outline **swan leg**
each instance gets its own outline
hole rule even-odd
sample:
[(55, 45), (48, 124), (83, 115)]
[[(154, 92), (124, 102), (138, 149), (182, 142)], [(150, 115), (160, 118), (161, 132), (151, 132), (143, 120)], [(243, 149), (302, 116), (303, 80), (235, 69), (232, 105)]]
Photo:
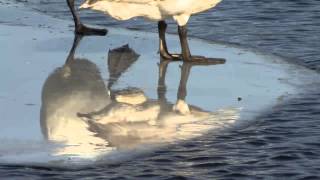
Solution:
[(105, 29), (97, 29), (88, 27), (82, 24), (79, 17), (77, 13), (76, 13), (74, 1), (76, 0), (67, 0), (67, 3), (72, 14), (74, 20), (75, 26), (75, 33), (81, 35), (96, 35), (103, 36), (107, 34), (107, 30)]
[(67, 58), (65, 64), (67, 65), (71, 64), (74, 60), (74, 56), (77, 48), (79, 44), (83, 37), (82, 35), (75, 34), (74, 40), (73, 43), (71, 50), (70, 50)]
[(183, 63), (181, 67), (181, 76), (178, 90), (177, 99), (180, 100), (185, 101), (187, 94), (187, 88), (186, 88), (190, 73), (191, 67), (192, 69), (192, 63)]
[(172, 60), (177, 60), (181, 59), (181, 55), (177, 54), (170, 54), (167, 47), (166, 39), (165, 35), (167, 27), (167, 25), (165, 21), (159, 21), (158, 23), (159, 41), (159, 47), (160, 55), (163, 59)]
[(177, 100), (174, 106), (173, 105), (173, 110), (181, 114), (185, 115), (190, 113), (190, 109), (189, 106), (186, 101), (187, 91), (187, 84), (189, 77), (191, 68), (193, 64), (192, 63), (184, 62), (181, 67), (181, 76), (178, 91), (177, 96)]
[(166, 96), (167, 89), (166, 86), (166, 82), (165, 84), (166, 78), (167, 68), (169, 64), (170, 63), (174, 61), (166, 59), (161, 58), (159, 65), (159, 69), (158, 84), (157, 92), (158, 96), (158, 100), (160, 107), (160, 111), (157, 118), (159, 120), (163, 119), (164, 115), (172, 110), (172, 106), (168, 106), (168, 102)]
[(167, 70), (168, 64), (172, 61), (168, 60), (160, 60), (159, 67), (159, 71), (158, 86), (157, 90), (158, 96), (159, 101), (161, 102), (165, 102), (166, 100), (165, 93), (166, 95), (166, 86), (165, 82)]
[(191, 55), (188, 43), (187, 36), (187, 27), (186, 25), (184, 26), (178, 26), (178, 30), (181, 46), (182, 54), (182, 58), (184, 62), (189, 62), (194, 64), (205, 65), (224, 64), (226, 60), (222, 58), (209, 58), (202, 56), (193, 56)]

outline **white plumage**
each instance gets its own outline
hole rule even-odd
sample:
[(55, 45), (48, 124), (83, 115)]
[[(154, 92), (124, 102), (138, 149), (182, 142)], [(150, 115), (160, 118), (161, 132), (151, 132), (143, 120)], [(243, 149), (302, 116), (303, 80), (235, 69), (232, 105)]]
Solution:
[(177, 22), (180, 27), (186, 25), (191, 15), (207, 10), (216, 6), (221, 0), (86, 0), (86, 2), (79, 7), (82, 8), (87, 8), (105, 13), (118, 20), (127, 20), (134, 17), (143, 17), (150, 20), (155, 21), (166, 20), (164, 19), (172, 18)]

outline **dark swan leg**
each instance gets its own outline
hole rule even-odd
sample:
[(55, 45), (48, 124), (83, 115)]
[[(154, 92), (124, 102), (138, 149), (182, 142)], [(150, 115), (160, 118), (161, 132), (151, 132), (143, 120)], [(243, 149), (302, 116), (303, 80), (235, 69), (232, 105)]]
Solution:
[(192, 67), (192, 63), (186, 62), (184, 62), (181, 67), (181, 74), (179, 86), (177, 94), (177, 100), (173, 108), (174, 111), (184, 115), (188, 114), (191, 112), (189, 106), (186, 101), (187, 91), (187, 84), (190, 73), (191, 67)]
[(167, 68), (170, 62), (174, 62), (173, 61), (160, 58), (160, 63), (158, 64), (159, 68), (158, 85), (157, 91), (158, 97), (158, 101), (160, 106), (160, 110), (157, 120), (162, 119), (163, 115), (172, 110), (172, 106), (168, 105), (168, 100), (167, 102), (166, 94), (167, 90), (165, 80), (166, 82), (166, 78)]
[(103, 36), (107, 34), (107, 30), (105, 29), (97, 29), (88, 27), (82, 24), (78, 15), (75, 10), (74, 0), (67, 0), (67, 3), (69, 7), (73, 17), (75, 25), (75, 33), (81, 35), (96, 35)]
[(167, 70), (168, 64), (171, 62), (168, 60), (161, 59), (159, 65), (158, 63), (159, 67), (159, 71), (158, 86), (157, 90), (158, 96), (158, 100), (161, 102), (165, 102), (166, 100), (165, 93), (166, 95), (166, 86), (165, 82)]
[(201, 56), (193, 56), (191, 55), (188, 43), (187, 36), (187, 27), (185, 26), (178, 26), (178, 30), (181, 46), (182, 54), (182, 58), (184, 62), (188, 62), (201, 65), (205, 65), (220, 64), (224, 64), (226, 60), (222, 58), (208, 58)]
[(181, 59), (180, 55), (176, 54), (170, 54), (167, 47), (166, 39), (165, 35), (167, 27), (167, 25), (165, 21), (159, 21), (158, 23), (159, 41), (159, 49), (161, 58), (169, 60), (177, 60)]
[(70, 50), (67, 58), (65, 64), (67, 65), (71, 64), (74, 60), (74, 58), (75, 52), (79, 44), (79, 43), (83, 37), (84, 36), (80, 35), (76, 34), (74, 38), (73, 44), (71, 50)]
[(183, 63), (183, 65), (181, 67), (181, 76), (178, 90), (177, 97), (178, 100), (182, 100), (185, 101), (187, 94), (187, 90), (186, 88), (188, 80), (190, 74), (191, 66), (192, 68), (192, 63)]

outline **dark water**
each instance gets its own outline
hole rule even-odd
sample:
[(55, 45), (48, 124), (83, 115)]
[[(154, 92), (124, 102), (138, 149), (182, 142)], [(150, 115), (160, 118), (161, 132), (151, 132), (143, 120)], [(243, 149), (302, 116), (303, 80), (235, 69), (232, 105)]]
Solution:
[[(1, 177), (15, 177), (23, 179), (41, 179), (45, 178), (62, 179), (104, 179), (108, 178), (119, 179), (320, 179), (320, 97), (319, 84), (314, 84), (285, 104), (275, 107), (273, 111), (258, 118), (246, 127), (238, 128), (218, 134), (205, 136), (189, 142), (162, 149), (147, 156), (139, 157), (121, 164), (100, 166), (77, 170), (50, 169), (38, 167), (0, 167)], [(320, 68), (320, 0), (224, 0), (215, 10), (200, 14), (191, 18), (189, 25), (191, 35), (201, 38), (238, 44), (285, 57), (291, 61), (297, 62), (309, 68), (319, 72)], [(106, 17), (92, 13), (82, 13), (83, 21), (110, 27), (123, 27), (147, 31), (156, 31), (156, 24), (143, 21), (139, 19), (122, 22), (118, 22)], [(40, 2), (28, 3), (36, 9), (56, 17), (66, 19), (71, 19), (64, 0), (39, 0)], [(175, 34), (175, 25), (171, 22), (169, 31)]]

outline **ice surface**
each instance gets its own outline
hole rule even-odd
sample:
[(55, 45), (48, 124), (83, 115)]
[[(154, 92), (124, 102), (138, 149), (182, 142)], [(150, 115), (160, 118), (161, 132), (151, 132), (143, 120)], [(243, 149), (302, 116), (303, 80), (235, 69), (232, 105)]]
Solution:
[[(256, 120), (256, 117), (282, 103), (294, 96), (317, 77), (313, 72), (297, 65), (289, 64), (280, 58), (225, 44), (219, 44), (196, 39), (190, 39), (190, 47), (194, 54), (227, 59), (226, 64), (210, 66), (191, 66), (178, 62), (159, 64), (158, 43), (157, 34), (109, 28), (109, 34), (105, 37), (84, 37), (80, 43), (71, 64), (65, 65), (74, 37), (70, 23), (33, 12), (21, 6), (1, 6), (0, 29), (0, 50), (1, 54), (0, 79), (0, 124), (0, 164), (39, 164), (59, 166), (72, 163), (77, 165), (123, 159), (127, 159), (138, 153), (142, 153), (174, 143), (188, 141), (208, 133), (218, 133), (223, 130)], [(178, 37), (168, 34), (168, 44), (171, 52), (179, 52)], [(131, 47), (122, 51), (110, 51), (127, 44)], [(159, 67), (166, 67), (168, 71), (159, 73)], [(183, 68), (190, 68), (190, 74), (183, 73)], [(185, 81), (181, 76), (188, 77)]]

